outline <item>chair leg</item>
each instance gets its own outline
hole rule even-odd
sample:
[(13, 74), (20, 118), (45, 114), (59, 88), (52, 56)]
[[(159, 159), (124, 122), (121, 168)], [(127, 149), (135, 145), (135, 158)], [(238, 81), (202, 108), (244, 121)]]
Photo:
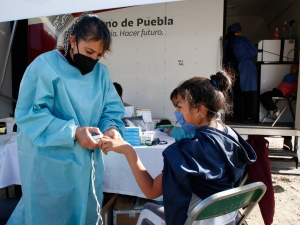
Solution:
[(288, 103), (287, 103), (278, 116), (274, 122), (273, 121), (272, 128), (280, 118), (283, 113), (286, 109), (288, 105)]
[(262, 121), (263, 124), (267, 118), (269, 115), (269, 113), (270, 115), (269, 110), (267, 114)]
[(292, 98), (288, 101), (288, 102), (291, 113), (294, 120), (295, 120), (295, 115), (292, 108), (291, 104)]

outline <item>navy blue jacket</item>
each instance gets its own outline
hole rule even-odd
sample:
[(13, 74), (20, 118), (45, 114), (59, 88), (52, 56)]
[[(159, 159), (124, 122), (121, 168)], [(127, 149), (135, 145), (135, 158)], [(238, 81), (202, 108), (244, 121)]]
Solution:
[(163, 196), (165, 211), (166, 225), (182, 225), (186, 221), (189, 204), (193, 193), (202, 199), (221, 191), (230, 189), (238, 185), (244, 172), (245, 165), (256, 161), (256, 155), (251, 147), (241, 136), (236, 133), (239, 140), (235, 140), (231, 135), (214, 128), (208, 126), (199, 128), (196, 132), (195, 137), (191, 139), (185, 138), (178, 141), (166, 148), (163, 153), (164, 161), (164, 165), (162, 182), (163, 188)]
[(258, 54), (258, 50), (251, 42), (248, 38), (241, 36), (231, 36), (226, 42), (225, 46), (225, 50), (224, 61), (225, 65), (233, 68), (240, 76), (240, 86), (242, 92), (251, 91), (257, 91), (257, 76), (255, 63), (253, 62), (253, 58)]

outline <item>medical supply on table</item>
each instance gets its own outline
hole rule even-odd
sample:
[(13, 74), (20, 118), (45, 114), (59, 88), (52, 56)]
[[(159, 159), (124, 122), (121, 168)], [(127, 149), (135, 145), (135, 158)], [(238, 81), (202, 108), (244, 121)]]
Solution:
[(145, 141), (145, 145), (150, 146), (159, 145), (157, 144), (161, 145), (164, 145), (169, 143), (166, 141), (160, 140), (159, 138), (155, 138), (151, 141), (152, 140), (147, 140)]
[(13, 127), (15, 123), (15, 121), (13, 117), (6, 117), (8, 118), (4, 118), (0, 119), (0, 122), (4, 122), (5, 124), (5, 128), (3, 133), (7, 133), (8, 134), (13, 133)]
[(152, 122), (152, 117), (150, 109), (138, 108), (136, 110), (136, 116), (142, 116), (145, 123), (146, 122)]
[(135, 113), (134, 110), (135, 112), (134, 107), (135, 106), (124, 106), (125, 112), (125, 117), (133, 117)]
[(140, 127), (125, 127), (123, 137), (124, 140), (133, 146), (140, 146), (141, 144), (141, 131)]
[(153, 141), (155, 133), (154, 131), (144, 131), (146, 132), (142, 132), (141, 139), (141, 143), (142, 145), (146, 145), (146, 141), (151, 142)]

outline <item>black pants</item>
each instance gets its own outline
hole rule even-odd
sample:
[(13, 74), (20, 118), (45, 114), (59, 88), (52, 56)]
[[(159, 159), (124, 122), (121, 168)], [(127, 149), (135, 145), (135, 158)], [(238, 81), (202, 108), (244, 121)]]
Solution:
[(249, 118), (256, 119), (255, 117), (256, 109), (255, 105), (257, 101), (256, 99), (257, 95), (257, 91), (252, 91), (242, 92), (241, 89), (240, 78), (238, 75), (234, 84), (232, 90), (233, 88), (233, 95), (234, 93), (233, 102), (233, 109), (234, 115), (235, 120), (244, 120)]
[(272, 98), (273, 97), (283, 97), (283, 93), (279, 90), (275, 88), (272, 89), (274, 90), (266, 92), (260, 95), (260, 101), (264, 107), (267, 111), (273, 110), (277, 110), (277, 107)]
[[(275, 88), (272, 89), (274, 90), (266, 92), (260, 95), (260, 101), (266, 110), (270, 111), (271, 110), (276, 110), (278, 109), (272, 98), (273, 97), (283, 97), (283, 93), (279, 90)], [(285, 139), (288, 140), (292, 140), (292, 137), (290, 136), (281, 136)]]

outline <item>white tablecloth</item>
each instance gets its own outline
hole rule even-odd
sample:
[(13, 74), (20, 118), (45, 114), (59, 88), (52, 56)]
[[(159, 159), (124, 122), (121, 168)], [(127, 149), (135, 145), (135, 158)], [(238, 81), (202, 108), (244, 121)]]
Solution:
[(16, 138), (16, 133), (11, 133), (13, 134), (1, 135), (0, 136), (0, 188), (2, 188), (15, 184), (20, 185), (21, 183), (19, 169), (18, 154), (18, 150)]
[[(104, 155), (105, 171), (105, 175), (103, 185), (104, 192), (124, 194), (145, 198), (144, 194), (141, 191), (137, 184), (127, 161), (124, 155), (118, 154), (113, 152), (109, 152), (108, 155)], [(18, 151), (16, 138), (16, 134), (11, 134), (0, 137), (0, 188), (2, 188), (14, 184), (21, 184), (20, 178), (18, 158)], [(158, 131), (156, 131), (155, 137), (159, 137), (160, 139), (168, 142), (168, 144), (151, 146), (135, 146), (134, 148), (142, 162), (152, 177), (154, 178), (162, 172), (163, 166), (163, 161), (162, 152), (170, 144), (174, 143), (175, 139), (170, 137), (166, 134)]]
[[(129, 165), (124, 155), (112, 152), (109, 152), (108, 155), (104, 155), (105, 171), (105, 175), (103, 184), (103, 188), (104, 192), (115, 193), (130, 195), (139, 197), (146, 198), (140, 189), (136, 182)], [(134, 147), (141, 161), (152, 177), (154, 178), (162, 172), (163, 166), (163, 160), (162, 153), (165, 148), (170, 144), (174, 143), (175, 139), (168, 136), (167, 134), (156, 131), (155, 137), (159, 137), (161, 141), (164, 140), (169, 143), (165, 145), (145, 146), (136, 146)], [(156, 200), (162, 200), (160, 198)]]

